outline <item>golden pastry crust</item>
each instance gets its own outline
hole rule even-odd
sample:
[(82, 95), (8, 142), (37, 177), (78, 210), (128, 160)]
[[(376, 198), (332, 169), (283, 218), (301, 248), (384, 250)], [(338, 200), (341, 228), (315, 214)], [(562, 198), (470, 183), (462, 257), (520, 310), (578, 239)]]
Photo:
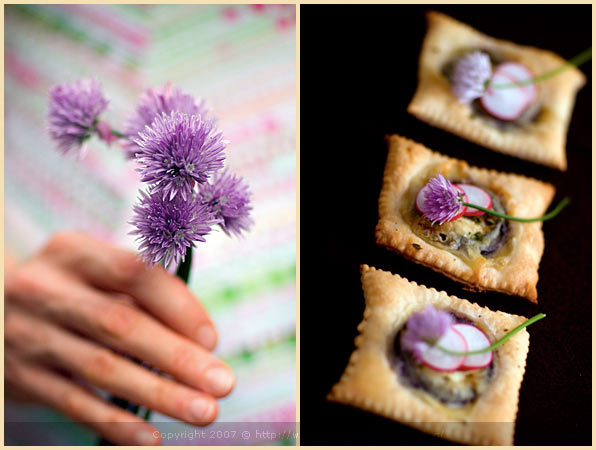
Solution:
[(471, 105), (460, 103), (452, 93), (449, 81), (442, 73), (443, 67), (454, 58), (468, 51), (478, 49), (498, 56), (501, 61), (521, 62), (535, 74), (543, 74), (560, 66), (566, 61), (552, 52), (489, 37), (469, 26), (440, 13), (431, 11), (427, 15), (428, 29), (420, 55), (417, 89), (407, 111), (423, 121), (493, 150), (562, 170), (566, 170), (567, 164), (565, 150), (566, 134), (577, 91), (587, 82), (584, 75), (578, 68), (571, 68), (546, 81), (538, 84), (539, 93), (538, 99), (541, 109), (535, 121), (518, 126), (510, 126), (505, 130), (482, 117), (474, 115)]
[(381, 415), (443, 438), (462, 443), (477, 445), (512, 445), (520, 388), (525, 369), (526, 358), (529, 346), (529, 335), (525, 328), (494, 351), (493, 360), (495, 371), (488, 388), (470, 405), (459, 407), (449, 407), (429, 400), (425, 395), (401, 382), (399, 376), (392, 367), (388, 356), (392, 350), (392, 342), (397, 332), (412, 314), (428, 305), (453, 312), (481, 326), (493, 342), (518, 325), (526, 321), (524, 317), (491, 310), (436, 290), (427, 288), (393, 274), (363, 265), (361, 271), (366, 306), (363, 320), (358, 327), (360, 334), (355, 340), (356, 347), (341, 378), (328, 395), (329, 400), (347, 404)]
[(538, 267), (544, 248), (544, 240), (541, 222), (525, 223), (509, 221), (509, 228), (503, 245), (490, 258), (478, 254), (471, 257), (456, 251), (440, 248), (426, 241), (412, 230), (412, 222), (417, 214), (414, 204), (416, 194), (422, 186), (439, 173), (451, 180), (469, 180), (474, 184), (487, 187), (499, 195), (507, 214), (519, 217), (537, 217), (544, 214), (556, 191), (552, 185), (522, 176), (472, 167), (465, 162), (436, 153), (415, 142), (397, 135), (387, 136), (389, 150), (379, 202), (379, 221), (376, 228), (377, 243), (466, 285), (473, 290), (492, 290), (523, 297), (537, 304)]

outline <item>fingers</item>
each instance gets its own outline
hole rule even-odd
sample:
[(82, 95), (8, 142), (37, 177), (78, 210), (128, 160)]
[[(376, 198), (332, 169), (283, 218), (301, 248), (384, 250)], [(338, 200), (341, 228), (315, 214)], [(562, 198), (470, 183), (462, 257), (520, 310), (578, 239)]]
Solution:
[(189, 388), (172, 380), (161, 377), (137, 364), (126, 359), (105, 348), (90, 342), (53, 325), (18, 311), (11, 311), (10, 322), (6, 322), (6, 344), (31, 358), (39, 358), (48, 363), (62, 368), (92, 384), (113, 394), (180, 420), (195, 424), (207, 424), (215, 420), (217, 413), (217, 402), (212, 396)]
[(56, 235), (46, 247), (43, 254), (54, 259), (58, 262), (90, 283), (103, 289), (116, 291), (130, 295), (140, 304), (166, 324), (209, 350), (213, 350), (217, 341), (216, 331), (206, 311), (183, 282), (160, 266), (149, 269), (132, 253), (106, 244), (83, 234), (68, 233)]
[(81, 386), (64, 378), (37, 364), (6, 354), (5, 359), (6, 364), (5, 379), (9, 384), (18, 385), (20, 389), (28, 392), (41, 401), (60, 411), (74, 420), (84, 423), (112, 442), (118, 445), (160, 445), (160, 434), (155, 428), (132, 414), (109, 404), (99, 397)]
[(26, 295), (17, 295), (19, 304), (31, 311), (41, 311), (45, 317), (93, 338), (147, 362), (190, 386), (218, 397), (226, 396), (232, 389), (235, 381), (233, 373), (222, 361), (198, 345), (168, 328), (143, 311), (131, 305), (108, 296), (103, 292), (91, 289), (79, 280), (71, 279), (63, 273), (46, 265), (30, 271), (35, 274), (34, 280), (23, 276), (21, 289), (10, 288), (17, 292), (25, 291)]

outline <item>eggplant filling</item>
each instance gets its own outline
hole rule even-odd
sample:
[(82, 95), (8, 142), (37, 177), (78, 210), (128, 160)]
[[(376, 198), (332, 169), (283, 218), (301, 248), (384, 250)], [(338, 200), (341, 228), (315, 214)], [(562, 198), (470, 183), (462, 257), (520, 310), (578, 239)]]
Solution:
[[(448, 407), (462, 407), (472, 403), (487, 389), (495, 371), (494, 360), (486, 368), (448, 372), (443, 372), (432, 369), (416, 361), (411, 353), (401, 348), (401, 335), (404, 329), (402, 328), (396, 335), (393, 343), (393, 347), (389, 358), (400, 382), (414, 389), (419, 390)], [(473, 324), (469, 320), (454, 315), (456, 323)]]
[[(507, 220), (490, 214), (485, 214), (481, 216), (463, 216), (453, 221), (442, 224), (433, 224), (413, 207), (415, 211), (411, 228), (414, 233), (429, 243), (437, 247), (458, 252), (463, 252), (466, 256), (471, 257), (479, 254), (485, 257), (492, 257), (503, 244), (507, 235), (508, 227)], [(505, 213), (502, 203), (496, 195), (488, 189), (482, 187), (492, 198), (492, 209), (498, 212)]]
[[(537, 121), (542, 111), (539, 101), (532, 102), (523, 112), (520, 117), (515, 120), (507, 121), (495, 117), (485, 110), (479, 99), (475, 99), (470, 105), (472, 111), (471, 118), (478, 117), (495, 127), (505, 131), (509, 129), (519, 129)], [(464, 51), (460, 51), (442, 66), (441, 73), (451, 83), (452, 78), (455, 66), (460, 59), (468, 53), (477, 50), (481, 51), (489, 56), (491, 62), (491, 66), (493, 70), (500, 64), (506, 62), (504, 58), (484, 49), (467, 49)]]

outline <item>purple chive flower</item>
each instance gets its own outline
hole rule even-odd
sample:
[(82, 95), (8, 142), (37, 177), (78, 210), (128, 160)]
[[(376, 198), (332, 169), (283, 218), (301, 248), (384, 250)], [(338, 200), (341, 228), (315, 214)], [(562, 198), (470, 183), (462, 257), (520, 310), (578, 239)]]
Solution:
[(424, 216), (434, 224), (438, 221), (440, 225), (451, 220), (460, 213), (463, 207), (461, 199), (462, 193), (454, 187), (455, 186), (440, 173), (437, 177), (431, 179), (425, 186), (424, 201), (421, 208)]
[(253, 223), (249, 215), (252, 208), (250, 205), (250, 194), (248, 190), (248, 186), (243, 179), (231, 174), (225, 169), (215, 175), (211, 183), (206, 183), (199, 188), (199, 197), (203, 203), (207, 204), (215, 217), (221, 220), (220, 226), (225, 233), (229, 235), (233, 233), (240, 237), (242, 231), (248, 231)]
[(191, 115), (200, 115), (203, 119), (208, 115), (209, 110), (206, 106), (205, 101), (201, 99), (197, 100), (192, 96), (184, 93), (178, 89), (173, 90), (170, 82), (167, 85), (153, 89), (149, 89), (142, 94), (140, 103), (137, 105), (135, 113), (129, 118), (126, 125), (124, 134), (129, 137), (125, 147), (126, 156), (130, 159), (134, 159), (136, 154), (140, 149), (135, 141), (139, 138), (139, 133), (144, 131), (146, 126), (150, 126), (155, 118), (163, 113), (169, 114), (173, 112), (177, 111)]
[(401, 346), (405, 349), (413, 353), (415, 358), (420, 361), (425, 350), (435, 345), (448, 329), (451, 325), (455, 323), (454, 319), (449, 313), (437, 309), (432, 306), (428, 305), (424, 310), (413, 314), (408, 320), (406, 324), (406, 328), (401, 337)]
[(59, 149), (64, 153), (81, 148), (84, 141), (92, 135), (99, 115), (107, 108), (108, 102), (102, 95), (100, 83), (95, 80), (79, 80), (71, 84), (59, 84), (50, 89), (49, 113), (48, 117), (50, 137), (56, 142)]
[(488, 55), (479, 51), (474, 51), (464, 56), (456, 63), (452, 80), (452, 92), (458, 98), (461, 103), (469, 103), (483, 95), (486, 87), (486, 83), (491, 77), (491, 63)]
[(152, 185), (151, 192), (161, 192), (164, 198), (171, 199), (180, 194), (185, 201), (192, 193), (195, 183), (204, 183), (215, 172), (223, 167), (224, 156), (223, 151), (227, 142), (222, 139), (222, 133), (212, 121), (204, 120), (199, 116), (186, 114), (178, 112), (173, 112), (168, 115), (164, 113), (156, 117), (152, 124), (139, 134), (140, 138), (136, 142), (141, 150), (137, 154), (141, 180)]
[(143, 260), (149, 265), (159, 264), (163, 259), (165, 268), (173, 261), (177, 264), (180, 260), (184, 261), (187, 247), (195, 246), (194, 242), (198, 241), (205, 242), (204, 236), (210, 232), (212, 226), (218, 223), (211, 213), (207, 205), (203, 204), (191, 195), (185, 199), (178, 195), (171, 200), (163, 198), (161, 194), (149, 194), (140, 190), (139, 204), (133, 206), (134, 216), (130, 222), (136, 229), (129, 234), (138, 235), (139, 251)]

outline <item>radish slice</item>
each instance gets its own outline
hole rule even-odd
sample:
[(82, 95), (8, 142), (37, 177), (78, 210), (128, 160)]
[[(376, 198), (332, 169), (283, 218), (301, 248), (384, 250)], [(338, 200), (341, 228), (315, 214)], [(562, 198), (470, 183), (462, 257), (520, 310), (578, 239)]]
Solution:
[[(443, 372), (451, 372), (457, 370), (462, 365), (466, 358), (465, 356), (459, 356), (451, 355), (433, 346), (424, 351), (422, 355), (422, 363), (431, 369)], [(465, 338), (457, 329), (450, 327), (437, 343), (442, 347), (451, 351), (466, 352), (468, 347)]]
[[(429, 188), (427, 184), (420, 189), (416, 197), (415, 202), (416, 207), (419, 212), (424, 215), (426, 209), (424, 203), (426, 199), (425, 194)], [(462, 207), (459, 213), (453, 217), (450, 221), (453, 221), (463, 216), (465, 211), (466, 207)], [(468, 198), (464, 190), (458, 187), (458, 185), (454, 185), (459, 191), (463, 193), (464, 197), (463, 196), (463, 201), (468, 202)]]
[[(476, 186), (468, 184), (460, 184), (456, 186), (465, 193), (468, 200), (465, 201), (488, 209), (492, 207), (492, 200), (490, 196), (487, 192), (480, 188)], [(469, 207), (465, 207), (462, 215), (469, 216), (480, 216), (486, 213), (474, 208)]]
[(416, 197), (415, 204), (418, 211), (422, 214), (424, 214), (424, 210), (425, 210), (424, 206), (425, 198), (425, 193), (428, 189), (428, 185), (424, 185), (419, 191)]
[[(532, 72), (525, 66), (519, 63), (508, 62), (500, 65), (497, 68), (500, 72), (509, 76), (514, 80), (519, 82), (528, 80), (533, 78)], [(526, 96), (527, 107), (535, 100), (538, 94), (538, 88), (536, 84), (529, 85), (520, 87), (524, 92)]]
[[(473, 325), (459, 323), (451, 326), (462, 335), (463, 335), (467, 343), (468, 351), (480, 350), (488, 347), (491, 345), (490, 341), (484, 332), (483, 333), (480, 329)], [(474, 355), (469, 355), (465, 357), (465, 361), (461, 365), (460, 370), (480, 369), (488, 366), (492, 362), (493, 352), (491, 351), (485, 353)]]
[[(480, 99), (482, 105), (487, 112), (498, 119), (505, 121), (513, 121), (520, 117), (528, 105), (527, 96), (526, 92), (522, 87), (518, 87), (495, 89), (489, 87)], [(509, 84), (518, 81), (506, 73), (501, 73), (496, 70), (491, 79), (491, 83), (496, 85)]]

